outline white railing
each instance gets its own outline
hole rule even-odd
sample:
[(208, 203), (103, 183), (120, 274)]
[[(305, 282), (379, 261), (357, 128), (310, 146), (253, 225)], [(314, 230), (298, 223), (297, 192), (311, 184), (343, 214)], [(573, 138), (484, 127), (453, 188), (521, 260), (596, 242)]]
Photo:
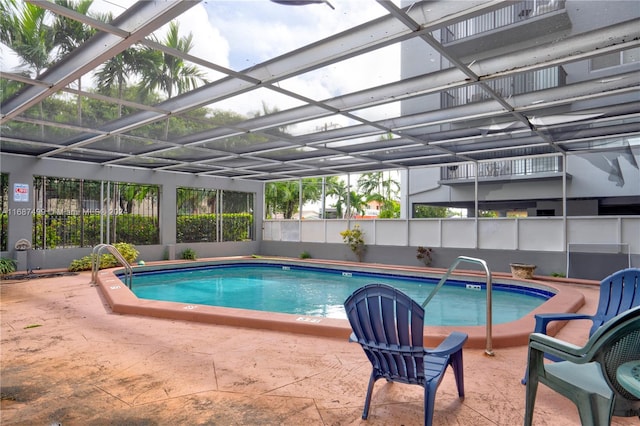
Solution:
[(357, 224), (364, 232), (366, 244), (384, 246), (421, 246), (455, 248), (519, 250), (559, 252), (564, 252), (569, 244), (628, 244), (630, 254), (640, 254), (640, 216), (596, 216), (592, 217), (569, 217), (565, 219), (561, 217), (493, 218), (410, 219), (342, 220), (264, 220), (263, 241), (281, 241), (327, 243), (342, 243), (340, 232)]

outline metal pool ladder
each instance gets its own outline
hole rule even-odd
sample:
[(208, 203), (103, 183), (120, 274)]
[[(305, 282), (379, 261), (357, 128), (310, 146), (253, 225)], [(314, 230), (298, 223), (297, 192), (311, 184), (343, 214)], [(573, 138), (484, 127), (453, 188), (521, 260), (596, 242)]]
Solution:
[(485, 354), (491, 356), (495, 355), (492, 348), (492, 278), (491, 273), (485, 260), (464, 256), (459, 256), (456, 259), (443, 276), (435, 287), (427, 297), (422, 304), (423, 309), (425, 307), (447, 280), (459, 263), (464, 262), (479, 264), (484, 268), (486, 275), (486, 287), (487, 291), (486, 302), (486, 345)]
[(108, 244), (99, 244), (93, 248), (92, 257), (92, 284), (97, 283), (97, 277), (100, 264), (100, 255), (103, 249), (105, 249), (111, 253), (116, 259), (125, 269), (125, 283), (129, 289), (131, 289), (132, 283), (132, 269), (128, 262), (124, 258), (121, 253), (117, 250), (115, 246)]

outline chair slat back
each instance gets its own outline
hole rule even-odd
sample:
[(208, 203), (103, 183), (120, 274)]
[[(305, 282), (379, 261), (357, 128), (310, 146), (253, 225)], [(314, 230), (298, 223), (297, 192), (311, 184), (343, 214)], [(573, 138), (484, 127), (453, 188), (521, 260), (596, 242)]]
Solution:
[(379, 375), (383, 376), (396, 381), (419, 384), (424, 380), (424, 349), (423, 345), (424, 309), (401, 291), (384, 284), (370, 284), (355, 291), (345, 302), (345, 309), (355, 335)]
[(597, 310), (593, 318), (593, 323), (589, 334), (591, 335), (606, 322), (621, 313), (632, 308), (640, 305), (640, 268), (631, 268), (618, 271), (604, 279), (601, 283), (599, 301)]

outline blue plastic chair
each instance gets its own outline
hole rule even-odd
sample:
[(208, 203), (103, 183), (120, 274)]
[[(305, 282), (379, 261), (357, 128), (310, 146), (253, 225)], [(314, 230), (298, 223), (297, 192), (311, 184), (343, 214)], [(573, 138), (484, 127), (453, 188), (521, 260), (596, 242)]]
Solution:
[[(628, 417), (640, 415), (640, 400), (619, 382), (617, 372), (621, 365), (640, 359), (640, 306), (621, 314), (608, 321), (594, 333), (583, 348), (540, 333), (531, 333), (529, 341), (528, 374), (529, 379), (526, 389), (526, 404), (524, 422), (525, 426), (531, 426), (538, 383), (542, 383), (576, 403), (582, 426), (610, 426), (612, 415)], [(545, 354), (552, 353), (563, 361), (551, 363), (544, 363)]]
[[(640, 305), (640, 268), (628, 268), (616, 272), (610, 275), (601, 281), (600, 288), (599, 302), (596, 313), (592, 315), (572, 313), (561, 313), (538, 314), (534, 316), (536, 321), (534, 332), (537, 333), (547, 334), (547, 328), (549, 323), (553, 321), (563, 321), (580, 319), (593, 321), (589, 333), (589, 338), (606, 322), (619, 314), (632, 308)], [(557, 357), (547, 354), (546, 358), (554, 361), (558, 361)], [(522, 380), (522, 384), (526, 384), (527, 378), (526, 374)]]
[(367, 419), (374, 384), (379, 378), (384, 378), (388, 381), (424, 386), (424, 425), (431, 425), (434, 411), (435, 394), (448, 365), (453, 367), (459, 397), (464, 397), (463, 363), (462, 348), (468, 337), (465, 333), (453, 332), (436, 348), (425, 348), (423, 344), (424, 322), (424, 309), (403, 292), (385, 284), (369, 284), (357, 290), (345, 300), (346, 312), (353, 331), (350, 341), (359, 343), (373, 366), (367, 391), (362, 419)]

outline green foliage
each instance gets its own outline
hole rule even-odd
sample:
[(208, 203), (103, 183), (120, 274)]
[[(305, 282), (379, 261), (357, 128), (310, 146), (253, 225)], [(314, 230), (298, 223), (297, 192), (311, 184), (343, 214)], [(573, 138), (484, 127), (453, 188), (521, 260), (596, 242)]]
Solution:
[[(128, 243), (121, 243), (114, 243), (113, 245), (129, 264), (133, 264), (139, 254), (138, 250), (132, 245)], [(93, 266), (93, 261), (95, 258), (93, 254), (91, 254), (80, 259), (76, 259), (71, 262), (68, 270), (72, 272), (91, 270)], [(112, 254), (101, 254), (100, 256), (99, 269), (103, 269), (115, 267), (120, 264)]]
[(15, 260), (9, 258), (5, 258), (4, 257), (0, 258), (0, 275), (6, 275), (11, 273), (15, 271), (17, 266)]
[[(133, 245), (128, 243), (120, 242), (113, 245), (129, 264), (133, 264), (136, 260), (139, 254), (139, 251)], [(113, 258), (113, 259), (115, 263), (115, 258)]]
[(480, 210), (478, 213), (478, 217), (492, 218), (496, 218), (499, 217), (498, 212), (489, 210)]
[(186, 249), (182, 251), (181, 256), (182, 259), (187, 260), (196, 260), (197, 258), (197, 256), (196, 251), (190, 248), (186, 248)]
[(417, 249), (417, 256), (416, 254), (417, 259), (421, 261), (427, 266), (431, 265), (432, 261), (432, 254), (433, 250), (431, 248), (427, 248), (422, 246), (418, 246)]
[(554, 272), (550, 275), (553, 277), (562, 278), (566, 278), (566, 275), (564, 273), (558, 272)]
[(308, 259), (312, 257), (310, 253), (306, 251), (302, 251), (299, 257), (301, 259)]
[[(177, 234), (176, 238), (176, 242), (180, 243), (203, 242), (217, 242), (217, 214), (199, 214), (197, 215), (180, 215), (177, 217), (176, 230)], [(249, 232), (253, 225), (253, 215), (250, 213), (228, 213), (222, 215), (222, 235), (223, 241), (244, 241), (250, 237)]]
[(0, 251), (7, 251), (8, 241), (8, 215), (5, 213), (0, 213)]
[(302, 194), (300, 194), (300, 182), (296, 180), (276, 182), (270, 182), (265, 185), (265, 210), (269, 217), (275, 217), (276, 214), (282, 214), (283, 218), (291, 219), (299, 210), (301, 200), (303, 205), (308, 202), (321, 200), (322, 194), (322, 178), (306, 178), (302, 180)]
[(351, 250), (356, 256), (359, 262), (361, 262), (365, 251), (366, 251), (366, 247), (364, 239), (364, 232), (360, 229), (359, 225), (355, 225), (352, 230), (351, 228), (339, 233), (342, 237), (344, 242), (348, 245)]
[(444, 218), (449, 217), (449, 209), (445, 207), (441, 207), (421, 205), (415, 205), (413, 213), (413, 218)]
[(400, 203), (394, 200), (386, 200), (382, 206), (379, 214), (379, 218), (400, 218)]
[[(68, 247), (91, 247), (100, 243), (100, 221), (105, 219), (98, 214), (71, 214), (67, 215), (37, 214), (33, 216), (33, 243), (35, 248), (42, 249), (52, 249), (59, 246)], [(112, 238), (124, 242), (141, 245), (159, 244), (159, 227), (158, 218), (134, 214), (121, 214), (111, 217)], [(43, 225), (46, 229), (46, 241), (43, 233)]]

